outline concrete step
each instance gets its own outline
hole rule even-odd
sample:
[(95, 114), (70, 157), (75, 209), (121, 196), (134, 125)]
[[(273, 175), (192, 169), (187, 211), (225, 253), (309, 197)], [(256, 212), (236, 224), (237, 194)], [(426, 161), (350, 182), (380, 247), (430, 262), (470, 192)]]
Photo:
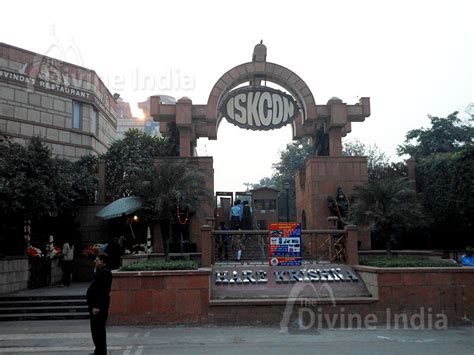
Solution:
[(16, 301), (12, 300), (8, 301), (0, 301), (0, 312), (2, 308), (19, 307), (24, 307), (47, 306), (67, 306), (71, 307), (78, 306), (86, 306), (87, 304), (85, 299), (70, 300), (64, 299), (66, 300), (22, 300)]
[(21, 296), (10, 295), (0, 297), (0, 321), (46, 320), (89, 319), (89, 314), (85, 295), (51, 295)]
[(89, 316), (88, 312), (81, 312), (73, 313), (67, 312), (69, 313), (38, 313), (16, 314), (6, 314), (0, 315), (0, 321), (16, 321), (37, 320), (60, 320), (83, 319), (89, 319)]
[(48, 300), (83, 300), (87, 299), (85, 295), (58, 295), (26, 296), (21, 296), (10, 295), (6, 296), (0, 296), (0, 302), (13, 301), (26, 301), (31, 300), (29, 301)]
[(37, 313), (73, 313), (88, 312), (88, 306), (61, 307), (41, 306), (24, 306), (22, 307), (6, 307), (0, 309), (0, 315), (9, 314), (16, 314)]

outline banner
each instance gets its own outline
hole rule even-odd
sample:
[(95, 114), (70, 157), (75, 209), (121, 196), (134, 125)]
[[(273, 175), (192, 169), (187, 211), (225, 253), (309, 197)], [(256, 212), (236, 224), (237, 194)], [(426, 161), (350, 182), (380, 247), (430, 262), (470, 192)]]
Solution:
[(301, 224), (294, 222), (280, 222), (278, 223), (270, 223), (269, 228), (269, 266), (297, 266), (301, 265)]

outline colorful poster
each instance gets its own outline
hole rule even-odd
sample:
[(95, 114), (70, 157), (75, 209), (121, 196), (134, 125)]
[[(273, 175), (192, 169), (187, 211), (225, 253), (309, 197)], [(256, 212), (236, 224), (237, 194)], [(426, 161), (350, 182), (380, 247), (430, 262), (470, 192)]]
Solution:
[(294, 222), (280, 222), (278, 223), (270, 223), (269, 228), (269, 264), (272, 266), (296, 266), (301, 265), (301, 224)]

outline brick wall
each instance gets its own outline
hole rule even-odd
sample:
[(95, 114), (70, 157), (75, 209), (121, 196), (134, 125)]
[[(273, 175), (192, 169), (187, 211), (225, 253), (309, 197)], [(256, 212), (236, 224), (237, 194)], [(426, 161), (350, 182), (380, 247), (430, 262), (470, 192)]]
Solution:
[(114, 272), (111, 294), (111, 303), (109, 313), (110, 324), (175, 324), (206, 323), (209, 305), (209, 286), (210, 270), (198, 270), (196, 271), (159, 271), (137, 272)]
[(389, 309), (394, 313), (405, 313), (409, 316), (419, 312), (422, 306), (427, 314), (429, 309), (433, 314), (442, 313), (446, 314), (450, 324), (462, 324), (466, 321), (474, 319), (474, 268), (375, 268), (356, 265), (355, 269), (366, 283), (368, 290), (377, 289), (379, 301), (377, 305), (377, 309)]
[(312, 315), (315, 327), (363, 327), (379, 325), (390, 327), (423, 327), (429, 329), (441, 329), (445, 326), (462, 325), (470, 325), (474, 317), (474, 268), (427, 268), (423, 269), (407, 268), (390, 269), (355, 266), (354, 268), (365, 282), (373, 297), (324, 299), (239, 299), (209, 300), (209, 271), (141, 272), (126, 272), (114, 273), (111, 297), (110, 319), (112, 324), (176, 324), (203, 323), (229, 325), (268, 325), (295, 328), (302, 316), (307, 325)]

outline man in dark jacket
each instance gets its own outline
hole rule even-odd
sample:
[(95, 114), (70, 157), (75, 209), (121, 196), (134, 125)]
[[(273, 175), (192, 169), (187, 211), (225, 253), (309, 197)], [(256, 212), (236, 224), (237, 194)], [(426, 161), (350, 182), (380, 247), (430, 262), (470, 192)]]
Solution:
[(95, 346), (94, 354), (98, 355), (107, 354), (106, 333), (106, 323), (108, 316), (108, 312), (110, 300), (109, 292), (110, 294), (112, 279), (112, 275), (108, 265), (108, 255), (100, 252), (95, 259), (95, 267), (94, 278), (87, 291), (87, 301), (90, 317), (90, 322), (92, 338)]

